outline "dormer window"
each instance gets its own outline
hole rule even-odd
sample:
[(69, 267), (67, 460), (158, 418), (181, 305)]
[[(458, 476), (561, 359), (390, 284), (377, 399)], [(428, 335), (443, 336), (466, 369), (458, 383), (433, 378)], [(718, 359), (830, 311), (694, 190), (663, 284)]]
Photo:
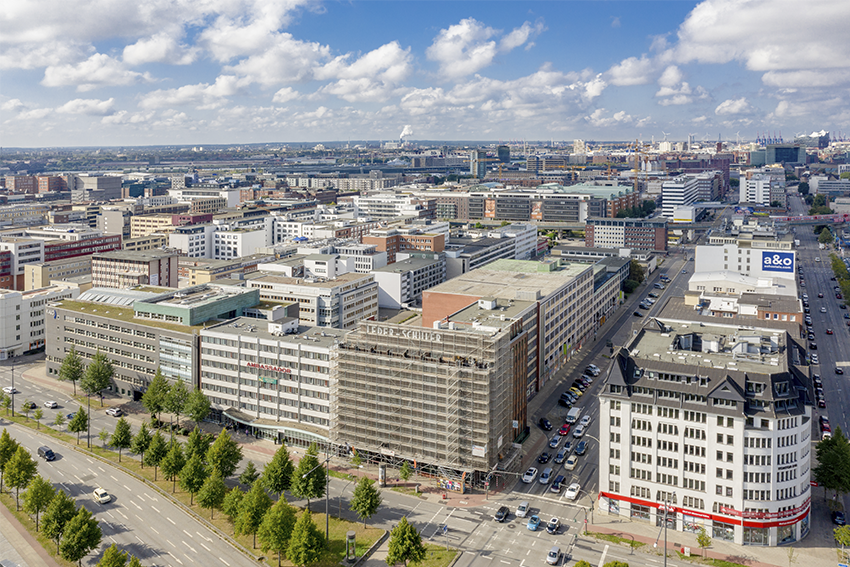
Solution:
[(777, 395), (781, 395), (789, 393), (788, 392), (788, 383), (786, 382), (780, 382), (775, 384), (774, 383), (774, 388)]

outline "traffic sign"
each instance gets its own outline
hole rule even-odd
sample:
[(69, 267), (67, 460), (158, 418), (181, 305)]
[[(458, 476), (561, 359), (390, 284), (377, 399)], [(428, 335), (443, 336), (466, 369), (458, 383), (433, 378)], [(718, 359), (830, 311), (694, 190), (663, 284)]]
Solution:
[(446, 534), (448, 530), (448, 529), (447, 525), (443, 525), (443, 533)]

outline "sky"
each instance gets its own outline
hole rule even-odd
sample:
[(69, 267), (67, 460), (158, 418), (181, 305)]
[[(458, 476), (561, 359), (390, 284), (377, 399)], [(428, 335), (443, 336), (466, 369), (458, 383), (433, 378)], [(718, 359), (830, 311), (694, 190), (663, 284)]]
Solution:
[(698, 139), (753, 140), (764, 131), (788, 138), (817, 130), (850, 133), (850, 0), (504, 1), (175, 0), (3, 0), (0, 13), (0, 146), (13, 147), (271, 143), (398, 139), (404, 131), (408, 140), (486, 140), (507, 142), (549, 140), (685, 140), (690, 133)]

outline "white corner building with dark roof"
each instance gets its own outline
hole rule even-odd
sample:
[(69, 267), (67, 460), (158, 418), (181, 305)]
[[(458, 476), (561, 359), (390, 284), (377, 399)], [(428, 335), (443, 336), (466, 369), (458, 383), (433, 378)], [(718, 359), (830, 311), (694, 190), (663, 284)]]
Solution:
[(668, 525), (671, 530), (697, 532), (702, 526), (712, 538), (746, 545), (774, 546), (799, 541), (809, 533), (811, 505), (812, 389), (804, 350), (783, 330), (667, 319), (649, 319), (628, 344), (615, 353), (600, 394), (600, 456), (607, 456), (607, 466), (599, 466), (599, 512), (663, 526), (665, 503), (670, 503)]

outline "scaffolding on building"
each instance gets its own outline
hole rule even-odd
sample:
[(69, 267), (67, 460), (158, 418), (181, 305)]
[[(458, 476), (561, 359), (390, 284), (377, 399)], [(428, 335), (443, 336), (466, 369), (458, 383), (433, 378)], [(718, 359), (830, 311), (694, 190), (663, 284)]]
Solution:
[[(336, 378), (331, 385), (331, 415), (336, 416), (331, 428), (334, 441), (349, 444), (360, 456), (399, 468), (405, 460), (414, 464), (418, 473), (463, 483), (483, 484), (489, 471), (497, 463), (496, 444), (512, 406), (510, 398), (511, 352), (509, 335), (500, 331), (476, 331), (469, 328), (462, 331), (413, 329), (405, 333), (369, 334), (362, 324), (358, 331), (350, 334), (339, 344), (332, 361)], [(485, 446), (475, 446), (472, 441), (486, 439)]]

